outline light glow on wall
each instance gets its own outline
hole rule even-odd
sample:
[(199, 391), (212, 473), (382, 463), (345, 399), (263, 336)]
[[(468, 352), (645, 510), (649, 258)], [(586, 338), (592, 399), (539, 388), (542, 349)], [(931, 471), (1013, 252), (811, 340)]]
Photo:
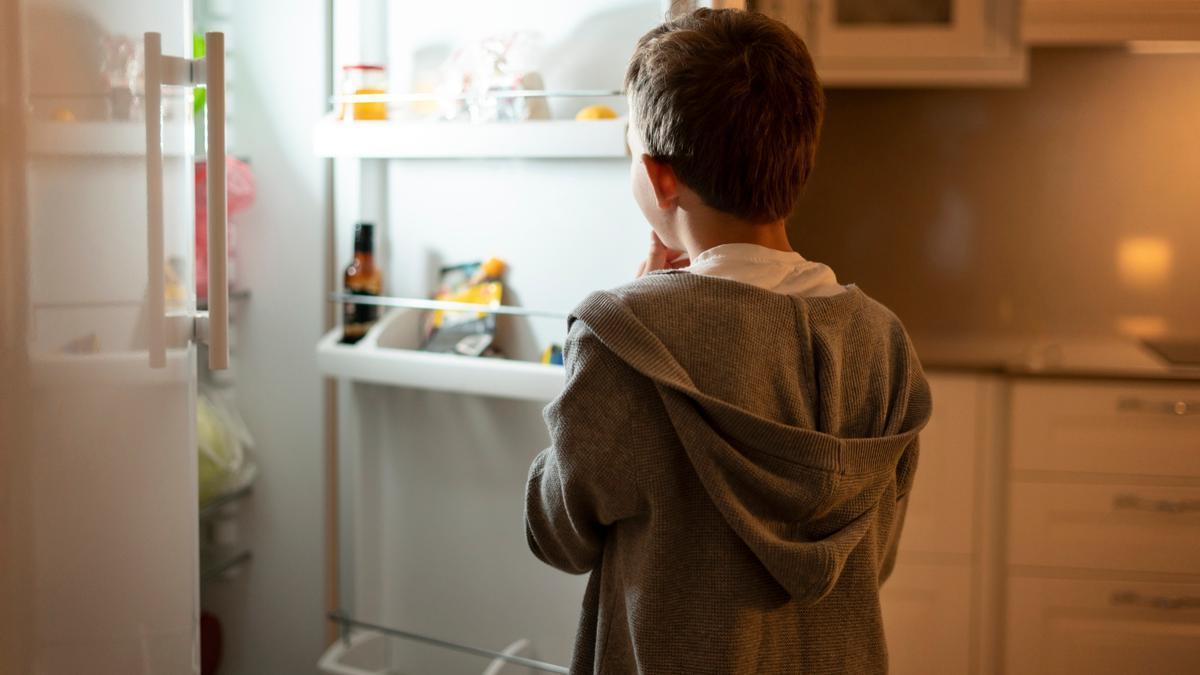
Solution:
[(1170, 275), (1173, 253), (1171, 245), (1167, 240), (1159, 237), (1132, 237), (1119, 240), (1117, 248), (1117, 267), (1120, 280), (1125, 285), (1140, 289), (1153, 289), (1164, 284)]
[(1159, 315), (1125, 315), (1117, 317), (1116, 327), (1119, 334), (1134, 338), (1142, 339), (1160, 337), (1168, 333), (1168, 325), (1166, 319)]

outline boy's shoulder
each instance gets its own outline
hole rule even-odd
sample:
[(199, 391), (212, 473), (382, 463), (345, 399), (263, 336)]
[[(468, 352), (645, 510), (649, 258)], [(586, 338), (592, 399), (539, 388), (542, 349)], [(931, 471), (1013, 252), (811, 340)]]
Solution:
[(842, 293), (833, 296), (803, 297), (780, 294), (745, 283), (678, 270), (655, 271), (623, 285), (592, 294), (583, 300), (572, 314), (598, 316), (594, 310), (601, 306), (609, 308), (619, 307), (622, 314), (649, 327), (657, 327), (669, 332), (702, 325), (706, 334), (719, 335), (732, 329), (761, 324), (771, 318), (795, 313), (806, 315), (804, 320), (815, 331), (872, 333), (906, 336), (902, 323), (890, 309), (852, 284)]
[(893, 325), (900, 325), (900, 319), (887, 307), (851, 283), (843, 293), (825, 296), (792, 296), (763, 289), (753, 285), (721, 278), (690, 273), (685, 270), (660, 270), (616, 287), (596, 293), (583, 301), (582, 305), (592, 302), (598, 294), (618, 300), (639, 316), (648, 310), (656, 313), (680, 303), (685, 303), (695, 312), (731, 311), (738, 312), (764, 311), (772, 306), (787, 307), (803, 302), (815, 318), (846, 321), (852, 320)]

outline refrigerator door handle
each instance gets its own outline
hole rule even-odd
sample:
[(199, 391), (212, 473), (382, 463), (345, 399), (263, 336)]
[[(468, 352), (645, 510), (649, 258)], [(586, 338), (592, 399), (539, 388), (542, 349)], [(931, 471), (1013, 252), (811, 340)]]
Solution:
[(148, 284), (146, 307), (149, 359), (151, 368), (163, 368), (166, 364), (167, 322), (165, 303), (165, 269), (161, 89), (164, 84), (190, 86), (203, 83), (207, 85), (206, 110), (207, 148), (206, 159), (208, 274), (208, 312), (195, 315), (193, 335), (202, 336), (209, 347), (209, 369), (223, 370), (229, 367), (227, 244), (224, 33), (210, 32), (205, 35), (206, 59), (196, 61), (162, 55), (161, 33), (144, 33), (145, 118), (147, 177), (147, 236)]
[(148, 280), (145, 311), (150, 368), (164, 368), (166, 364), (165, 265), (163, 185), (163, 168), (161, 95), (163, 63), (161, 48), (161, 33), (144, 33), (144, 58), (147, 207), (147, 270)]
[(226, 109), (224, 33), (208, 31), (205, 35), (205, 58), (202, 68), (193, 70), (193, 74), (202, 74), (207, 86), (206, 98), (207, 146), (206, 188), (207, 200), (208, 291), (209, 312), (208, 331), (208, 358), (210, 370), (223, 370), (229, 368), (229, 325), (227, 259), (228, 261), (225, 126)]

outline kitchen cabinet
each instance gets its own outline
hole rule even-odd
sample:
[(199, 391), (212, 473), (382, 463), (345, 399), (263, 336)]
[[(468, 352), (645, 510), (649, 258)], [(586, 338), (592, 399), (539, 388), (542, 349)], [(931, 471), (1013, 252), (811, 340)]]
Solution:
[(889, 661), (889, 671), (898, 675), (909, 673), (970, 673), (970, 633), (972, 565), (960, 563), (930, 563), (909, 561), (909, 552), (901, 552), (895, 571), (884, 587), (881, 599), (885, 610), (883, 614)]
[(1002, 459), (995, 426), (1001, 419), (1002, 382), (998, 377), (932, 372), (928, 375), (934, 403), (934, 414), (921, 435), (919, 466), (909, 502), (896, 568), (880, 594), (888, 646), (891, 673), (986, 673), (994, 645), (989, 617), (997, 616), (995, 594), (987, 590), (998, 588), (998, 566), (993, 563), (1000, 543), (996, 526), (999, 520), (998, 495), (1002, 487), (995, 467)]
[(1025, 49), (1018, 35), (1018, 3), (1014, 0), (932, 0), (928, 2), (890, 2), (883, 0), (758, 0), (749, 6), (786, 22), (806, 40), (824, 83), (829, 86), (963, 86), (1024, 84), (1027, 72)]
[(1090, 675), (1180, 675), (1200, 672), (1200, 583), (1133, 582), (1103, 579), (1018, 578), (1011, 581), (1007, 628), (1007, 672), (1013, 675), (1056, 675), (1062, 673), (1086, 673)]
[(1200, 486), (1129, 485), (1116, 483), (1088, 484), (1014, 481), (1011, 491), (1011, 526), (1012, 542), (1009, 558), (1013, 565), (1045, 566), (1191, 574), (1200, 573)]
[(1192, 382), (1010, 376), (932, 370), (929, 374), (935, 412), (921, 436), (921, 455), (895, 571), (880, 593), (892, 673), (1005, 673), (1012, 675), (1063, 673), (1200, 673), (1200, 475), (1194, 459), (1200, 444), (1200, 386)]
[(1134, 40), (1200, 40), (1200, 1), (1194, 0), (1025, 0), (1022, 18), (1023, 35), (1027, 43), (1034, 45), (1119, 43)]
[(1019, 380), (1012, 386), (1009, 424), (1011, 480), (1009, 486), (1006, 672), (1015, 675), (1070, 672), (1102, 673), (1200, 673), (1200, 468), (1195, 455), (1200, 445), (1200, 385), (1146, 382)]
[(1200, 433), (1200, 387), (1175, 384), (1125, 384), (1118, 382), (1026, 381), (1013, 390), (1012, 467), (1015, 472), (1058, 472), (1200, 478), (1200, 454), (1194, 453)]

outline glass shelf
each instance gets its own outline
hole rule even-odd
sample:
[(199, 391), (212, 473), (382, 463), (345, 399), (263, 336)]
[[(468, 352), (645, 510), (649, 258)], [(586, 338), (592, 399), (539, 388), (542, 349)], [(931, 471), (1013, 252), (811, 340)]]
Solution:
[(227, 505), (243, 499), (251, 494), (253, 490), (253, 483), (248, 483), (218, 496), (200, 505), (199, 514), (199, 518), (203, 520), (211, 517), (219, 512), (221, 508)]
[(246, 549), (230, 549), (219, 547), (202, 548), (200, 555), (200, 577), (202, 582), (210, 582), (220, 579), (230, 572), (249, 563), (253, 557), (252, 553)]
[[(337, 667), (336, 661), (350, 648), (366, 644), (365, 640), (352, 634), (351, 630), (356, 629), (375, 634), (433, 646), (439, 648), (491, 659), (487, 673), (497, 672), (503, 663), (509, 663), (540, 672), (564, 674), (569, 672), (567, 668), (520, 654), (529, 646), (528, 640), (518, 640), (501, 651), (467, 645), (353, 618), (341, 612), (331, 612), (326, 616), (338, 625), (342, 636), (340, 641), (331, 646), (321, 664), (325, 672), (351, 672)], [(357, 670), (352, 672), (386, 672), (381, 663), (379, 669)]]
[(627, 158), (626, 134), (627, 120), (623, 118), (579, 121), (571, 119), (475, 123), (463, 122), (413, 121), (343, 121), (330, 114), (316, 126), (313, 141), (315, 154), (322, 157), (421, 159), (452, 159), (529, 158), (536, 159), (597, 158)]
[(389, 307), (430, 310), (469, 311), (490, 314), (561, 319), (565, 320), (570, 316), (567, 312), (512, 306), (457, 302), (395, 296), (373, 296), (336, 292), (330, 294), (329, 299), (336, 302), (350, 302), (361, 304)]

